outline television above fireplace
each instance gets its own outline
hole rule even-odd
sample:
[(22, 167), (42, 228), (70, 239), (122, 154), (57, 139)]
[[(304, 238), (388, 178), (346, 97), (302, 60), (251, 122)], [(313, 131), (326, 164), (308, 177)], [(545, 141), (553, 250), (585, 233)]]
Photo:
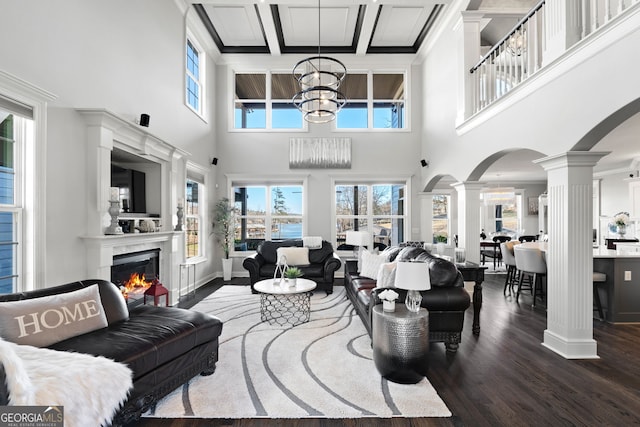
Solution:
[(111, 167), (111, 186), (120, 188), (120, 193), (121, 207), (125, 213), (147, 213), (146, 198), (146, 173), (139, 171), (122, 167), (112, 164)]

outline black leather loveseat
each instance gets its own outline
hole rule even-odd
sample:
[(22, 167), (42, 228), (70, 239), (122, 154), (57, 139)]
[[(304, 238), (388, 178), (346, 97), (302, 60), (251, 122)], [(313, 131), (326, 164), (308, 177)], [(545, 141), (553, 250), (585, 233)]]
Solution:
[[(330, 242), (323, 240), (321, 248), (313, 249), (309, 249), (308, 255), (309, 265), (297, 265), (302, 271), (303, 275), (302, 277), (316, 282), (318, 290), (324, 290), (328, 294), (333, 293), (333, 284), (335, 272), (341, 267), (341, 260), (334, 251)], [(281, 247), (303, 247), (303, 239), (292, 239), (294, 240), (277, 241), (264, 241), (258, 247), (255, 254), (244, 259), (243, 266), (249, 273), (252, 290), (255, 283), (261, 280), (273, 278), (276, 269), (277, 257), (277, 249)]]
[[(133, 371), (133, 387), (127, 400), (113, 418), (112, 426), (122, 425), (137, 419), (157, 401), (197, 374), (213, 374), (218, 357), (218, 339), (222, 329), (222, 322), (217, 318), (203, 313), (177, 308), (142, 305), (129, 310), (121, 293), (114, 283), (102, 280), (86, 280), (29, 292), (0, 295), (0, 302), (23, 300), (72, 292), (98, 283), (100, 298), (109, 326), (63, 340), (47, 347), (54, 350), (79, 352), (108, 358), (125, 364)], [(0, 399), (7, 399), (8, 390), (0, 390)], [(86, 375), (96, 375), (94, 371)], [(0, 406), (8, 403), (0, 401)], [(5, 387), (2, 381), (0, 389)]]
[[(461, 340), (465, 311), (470, 305), (470, 296), (464, 288), (464, 282), (461, 274), (454, 264), (444, 259), (433, 256), (424, 249), (410, 246), (405, 248), (397, 247), (387, 248), (385, 252), (389, 254), (389, 261), (406, 261), (425, 262), (429, 264), (431, 290), (421, 292), (422, 296), (421, 306), (429, 310), (429, 334), (431, 342), (444, 342), (448, 351), (455, 352)], [(373, 305), (382, 303), (377, 296), (384, 288), (376, 288), (376, 278), (370, 278), (359, 275), (356, 261), (346, 261), (344, 284), (348, 296), (371, 336), (371, 314)], [(393, 288), (399, 294), (398, 303), (403, 303), (406, 296), (406, 290)]]

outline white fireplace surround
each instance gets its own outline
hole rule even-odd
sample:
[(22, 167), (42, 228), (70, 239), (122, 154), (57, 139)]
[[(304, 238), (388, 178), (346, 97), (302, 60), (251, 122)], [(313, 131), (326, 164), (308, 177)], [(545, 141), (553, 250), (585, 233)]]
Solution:
[[(186, 162), (188, 153), (156, 137), (140, 126), (104, 109), (77, 109), (78, 113), (82, 116), (87, 124), (87, 148), (88, 216), (88, 233), (83, 239), (87, 249), (86, 254), (87, 278), (111, 280), (111, 268), (114, 256), (129, 253), (152, 249), (160, 249), (160, 270), (159, 279), (170, 292), (170, 304), (174, 305), (179, 301), (180, 265), (185, 259), (185, 231), (173, 231), (175, 226), (174, 221), (178, 200), (185, 198), (186, 172)], [(160, 221), (161, 227), (158, 232), (115, 235), (104, 235), (110, 220), (108, 212), (109, 189), (111, 185), (111, 153), (114, 148), (124, 151), (160, 165)]]

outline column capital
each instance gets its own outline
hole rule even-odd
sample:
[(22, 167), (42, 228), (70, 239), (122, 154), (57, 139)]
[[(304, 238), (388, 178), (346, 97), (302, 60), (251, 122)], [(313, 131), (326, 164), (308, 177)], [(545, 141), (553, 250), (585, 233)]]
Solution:
[(547, 171), (563, 168), (576, 166), (577, 167), (594, 167), (600, 159), (611, 152), (572, 151), (567, 152), (538, 159), (533, 161), (533, 163), (538, 164)]

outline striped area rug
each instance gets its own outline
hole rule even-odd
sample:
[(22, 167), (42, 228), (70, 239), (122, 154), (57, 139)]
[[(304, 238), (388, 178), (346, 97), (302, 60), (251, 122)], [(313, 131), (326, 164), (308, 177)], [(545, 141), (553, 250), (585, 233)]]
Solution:
[(295, 327), (273, 326), (260, 321), (259, 295), (251, 294), (249, 286), (224, 286), (196, 305), (191, 309), (217, 315), (224, 323), (216, 372), (209, 377), (198, 376), (160, 401), (145, 417), (174, 418), (289, 418), (432, 417), (449, 417), (451, 413), (426, 378), (414, 385), (402, 385), (387, 381), (379, 375), (372, 359), (371, 340), (346, 295), (343, 287), (335, 287), (332, 296), (318, 291), (311, 297), (311, 318), (309, 322)]

